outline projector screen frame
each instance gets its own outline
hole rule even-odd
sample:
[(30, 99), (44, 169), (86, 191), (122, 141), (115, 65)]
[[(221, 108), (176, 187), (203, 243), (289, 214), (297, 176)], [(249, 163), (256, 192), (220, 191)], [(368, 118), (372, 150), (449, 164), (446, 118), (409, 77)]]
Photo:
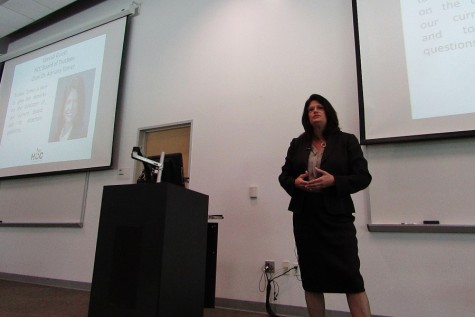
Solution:
[(114, 163), (116, 123), (116, 114), (119, 109), (119, 90), (122, 84), (122, 74), (125, 51), (127, 46), (129, 17), (136, 13), (137, 7), (132, 7), (128, 10), (122, 11), (118, 14), (111, 15), (110, 17), (89, 24), (78, 29), (61, 34), (61, 36), (55, 36), (53, 41), (51, 38), (46, 42), (39, 42), (31, 46), (17, 50), (9, 54), (6, 54), (0, 57), (0, 71), (1, 79), (5, 74), (5, 64), (10, 60), (55, 44), (62, 41), (96, 28), (123, 18), (125, 19), (124, 26), (123, 40), (121, 45), (122, 55), (118, 72), (117, 92), (115, 97), (114, 112), (114, 116), (112, 126), (112, 132), (110, 147), (110, 155), (107, 162), (103, 164), (92, 166), (73, 168), (75, 167), (63, 169), (43, 171), (31, 173), (26, 173), (10, 175), (4, 175), (0, 176), (0, 181), (4, 180), (44, 176), (87, 172), (111, 169)]
[(354, 29), (355, 51), (357, 76), (358, 98), (359, 115), (360, 143), (363, 145), (380, 144), (397, 143), (414, 142), (438, 140), (461, 138), (471, 138), (475, 137), (475, 130), (470, 129), (466, 130), (435, 133), (412, 134), (400, 136), (380, 137), (376, 138), (367, 136), (367, 132), (365, 116), (365, 103), (363, 75), (360, 44), (360, 30), (358, 18), (358, 0), (352, 0), (353, 20)]

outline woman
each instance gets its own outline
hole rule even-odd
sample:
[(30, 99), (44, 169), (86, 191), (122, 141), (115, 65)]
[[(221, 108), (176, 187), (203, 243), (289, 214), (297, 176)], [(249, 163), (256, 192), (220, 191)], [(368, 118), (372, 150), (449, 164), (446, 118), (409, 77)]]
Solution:
[(61, 105), (62, 107), (57, 128), (51, 136), (49, 141), (52, 142), (69, 140), (83, 138), (87, 136), (87, 130), (84, 124), (85, 92), (84, 84), (81, 78), (75, 77), (69, 81), (64, 90), (61, 101)]
[(281, 185), (291, 197), (288, 209), (293, 212), (294, 233), (306, 302), (311, 317), (324, 316), (325, 312), (324, 293), (346, 293), (347, 299), (352, 316), (370, 316), (369, 302), (365, 292), (363, 279), (359, 271), (360, 265), (353, 214), (355, 210), (350, 194), (355, 193), (367, 187), (372, 179), (356, 136), (340, 131), (337, 114), (328, 100), (314, 93), (306, 102), (302, 116), (302, 122), (305, 132), (291, 142), (279, 180)]

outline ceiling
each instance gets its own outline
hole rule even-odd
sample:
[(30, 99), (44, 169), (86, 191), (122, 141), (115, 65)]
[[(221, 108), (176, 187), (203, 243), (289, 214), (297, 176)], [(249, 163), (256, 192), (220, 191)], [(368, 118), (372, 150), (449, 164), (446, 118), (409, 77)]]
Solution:
[(0, 39), (1, 39), (22, 28), (76, 1), (77, 0), (0, 0)]

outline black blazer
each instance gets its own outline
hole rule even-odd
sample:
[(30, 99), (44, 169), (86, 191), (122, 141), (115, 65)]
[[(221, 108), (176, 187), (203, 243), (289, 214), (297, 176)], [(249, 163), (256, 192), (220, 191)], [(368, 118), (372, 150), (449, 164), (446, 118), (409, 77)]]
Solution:
[[(350, 195), (359, 191), (367, 187), (370, 183), (372, 178), (368, 170), (368, 165), (356, 136), (344, 132), (338, 131), (327, 137), (325, 150), (322, 159), (321, 168), (334, 176), (335, 181), (334, 186), (329, 187), (322, 190), (323, 198), (328, 212), (335, 214), (350, 214), (355, 212), (354, 205)], [(291, 199), (288, 209), (294, 212), (300, 212), (303, 207), (303, 203), (306, 192), (294, 186), (295, 179), (301, 174), (305, 173), (308, 167), (308, 159), (311, 149), (311, 140), (308, 139), (304, 133), (300, 136), (292, 140), (286, 156), (285, 163), (279, 176), (279, 181), (281, 185), (291, 197)]]

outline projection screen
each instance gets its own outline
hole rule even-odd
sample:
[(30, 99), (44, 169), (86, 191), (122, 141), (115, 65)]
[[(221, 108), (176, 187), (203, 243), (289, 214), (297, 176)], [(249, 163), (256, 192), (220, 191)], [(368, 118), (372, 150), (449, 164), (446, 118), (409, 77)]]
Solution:
[(115, 117), (120, 70), (127, 16), (118, 19), (12, 59), (5, 62), (0, 84), (0, 179), (21, 176), (107, 168), (111, 167)]
[(353, 0), (356, 46), (358, 69), (361, 143), (366, 144), (411, 141), (428, 139), (475, 136), (475, 90), (473, 86), (475, 76), (475, 0), (444, 1), (438, 0)]

